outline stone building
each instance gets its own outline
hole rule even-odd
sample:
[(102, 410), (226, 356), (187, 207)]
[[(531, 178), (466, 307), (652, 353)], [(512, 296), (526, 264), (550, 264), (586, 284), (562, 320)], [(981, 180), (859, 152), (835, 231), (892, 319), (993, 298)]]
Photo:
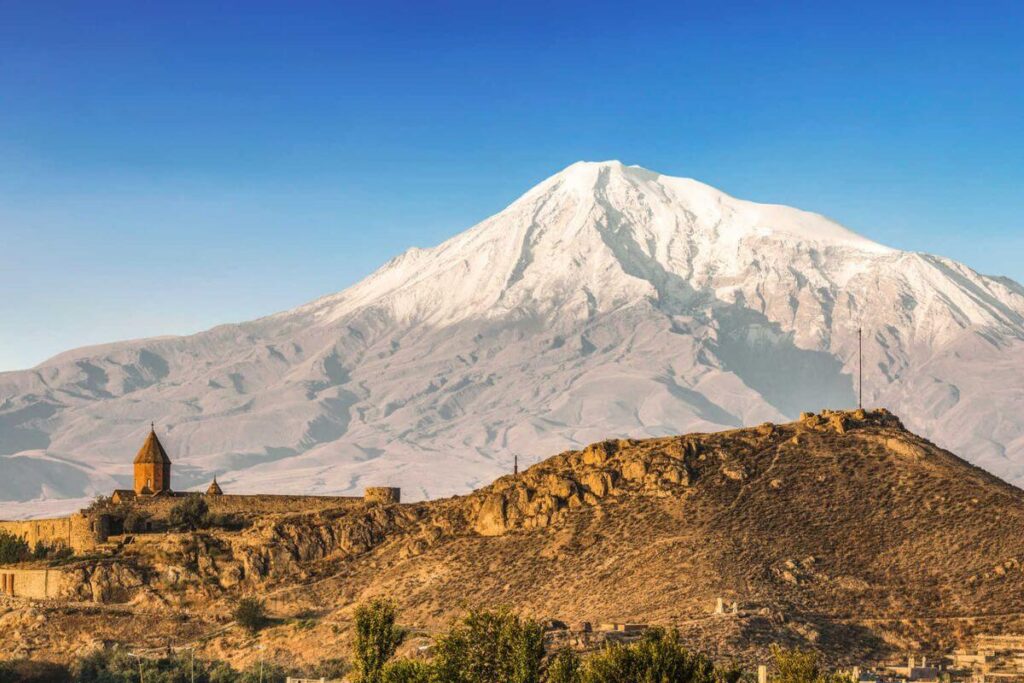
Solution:
[[(68, 547), (77, 553), (92, 552), (109, 540), (128, 533), (125, 522), (133, 516), (141, 516), (145, 521), (141, 528), (132, 529), (130, 533), (143, 533), (168, 530), (167, 520), (172, 509), (184, 496), (203, 495), (195, 492), (174, 492), (171, 486), (171, 461), (151, 423), (151, 429), (133, 462), (133, 489), (116, 489), (108, 500), (100, 499), (87, 509), (66, 517), (17, 521), (0, 521), (0, 529), (24, 539), (32, 548), (38, 543), (53, 547)], [(368, 487), (363, 497), (256, 494), (233, 495), (225, 494), (215, 477), (204, 495), (210, 514), (256, 516), (260, 515), (332, 509), (341, 506), (368, 504), (383, 505), (401, 504), (401, 490), (393, 487)], [(26, 575), (12, 579), (0, 577), (0, 592), (7, 592), (5, 581), (17, 581), (21, 587), (16, 594), (42, 597), (55, 585), (44, 575)]]
[(171, 462), (166, 452), (155, 433), (155, 429), (151, 423), (151, 431), (134, 459), (134, 490), (137, 495), (159, 495), (171, 492)]

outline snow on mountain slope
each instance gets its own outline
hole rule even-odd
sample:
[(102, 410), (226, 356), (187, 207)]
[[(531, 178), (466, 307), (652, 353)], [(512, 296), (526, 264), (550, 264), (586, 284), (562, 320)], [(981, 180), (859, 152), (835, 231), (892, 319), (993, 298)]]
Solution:
[(514, 453), (524, 462), (612, 435), (649, 436), (781, 420), (807, 410), (855, 406), (857, 327), (865, 327), (865, 403), (894, 409), (914, 429), (1010, 481), (1024, 484), (1024, 288), (1008, 279), (985, 277), (949, 259), (894, 250), (872, 242), (815, 213), (739, 200), (698, 182), (607, 162), (575, 164), (535, 187), (497, 215), (432, 249), (410, 249), (355, 286), (294, 310), (185, 337), (131, 341), (71, 351), (30, 370), (0, 374), (0, 460), (7, 475), (0, 482), (0, 514), (32, 514), (75, 505), (128, 480), (132, 456), (154, 419), (174, 461), (175, 488), (202, 487), (216, 474), (227, 491), (352, 492), (373, 483), (401, 485), (411, 499), (463, 492), (509, 470)]

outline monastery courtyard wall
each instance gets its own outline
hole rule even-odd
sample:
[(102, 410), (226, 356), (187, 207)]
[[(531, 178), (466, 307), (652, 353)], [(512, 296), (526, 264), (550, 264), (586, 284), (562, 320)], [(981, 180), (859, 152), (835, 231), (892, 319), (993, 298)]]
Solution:
[(105, 520), (88, 516), (82, 513), (76, 513), (66, 517), (45, 519), (10, 521), (0, 521), (0, 529), (21, 538), (26, 541), (32, 550), (39, 541), (48, 546), (65, 546), (79, 552), (93, 548), (100, 542), (106, 539), (107, 528)]
[(156, 520), (166, 519), (173, 507), (190, 495), (201, 495), (212, 515), (250, 515), (317, 512), (330, 509), (345, 508), (370, 503), (399, 503), (400, 489), (387, 487), (370, 487), (364, 496), (305, 496), (301, 495), (235, 494), (207, 495), (188, 493), (135, 498), (121, 503), (110, 503), (94, 511), (76, 513), (67, 517), (16, 521), (0, 521), (0, 529), (25, 540), (32, 550), (39, 541), (48, 546), (65, 546), (78, 553), (89, 552), (108, 540), (112, 530), (112, 521), (122, 520), (134, 509)]
[(364, 501), (362, 497), (282, 495), (253, 494), (251, 495), (239, 494), (206, 495), (185, 493), (172, 496), (161, 496), (149, 498), (140, 498), (120, 504), (113, 504), (108, 509), (110, 513), (118, 513), (121, 509), (129, 510), (134, 508), (158, 518), (165, 518), (173, 507), (179, 503), (189, 495), (201, 495), (211, 514), (266, 514), (300, 512), (315, 512), (334, 508), (358, 505)]

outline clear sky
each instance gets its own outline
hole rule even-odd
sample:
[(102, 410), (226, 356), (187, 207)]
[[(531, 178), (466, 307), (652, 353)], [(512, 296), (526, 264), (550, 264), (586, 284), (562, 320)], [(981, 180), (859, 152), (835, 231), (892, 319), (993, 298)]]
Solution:
[(183, 333), (283, 310), (350, 285), (408, 246), (431, 246), (499, 210), (533, 184), (577, 160), (617, 159), (668, 174), (694, 177), (743, 198), (784, 203), (826, 214), (861, 233), (892, 246), (953, 256), (986, 273), (1024, 279), (1024, 14), (1021, 2), (648, 2), (390, 2), (383, 0), (342, 2), (22, 2), (0, 0), (0, 370), (27, 367), (67, 348), (131, 337)]

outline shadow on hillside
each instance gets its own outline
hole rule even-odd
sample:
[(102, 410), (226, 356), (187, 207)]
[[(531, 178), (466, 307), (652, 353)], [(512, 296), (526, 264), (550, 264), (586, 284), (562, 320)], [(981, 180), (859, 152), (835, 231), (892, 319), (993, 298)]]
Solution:
[(597, 228), (603, 240), (627, 274), (650, 283), (657, 293), (657, 307), (668, 315), (688, 315), (703, 319), (718, 330), (717, 344), (711, 347), (726, 370), (732, 372), (785, 416), (794, 418), (804, 410), (851, 407), (856, 404), (853, 379), (842, 371), (842, 364), (829, 353), (802, 349), (795, 345), (792, 334), (785, 332), (762, 313), (738, 303), (726, 302), (708, 292), (695, 290), (685, 279), (667, 270), (635, 240), (630, 224), (604, 194), (608, 172), (605, 168), (598, 184), (596, 197), (607, 217), (607, 223), (597, 223)]

